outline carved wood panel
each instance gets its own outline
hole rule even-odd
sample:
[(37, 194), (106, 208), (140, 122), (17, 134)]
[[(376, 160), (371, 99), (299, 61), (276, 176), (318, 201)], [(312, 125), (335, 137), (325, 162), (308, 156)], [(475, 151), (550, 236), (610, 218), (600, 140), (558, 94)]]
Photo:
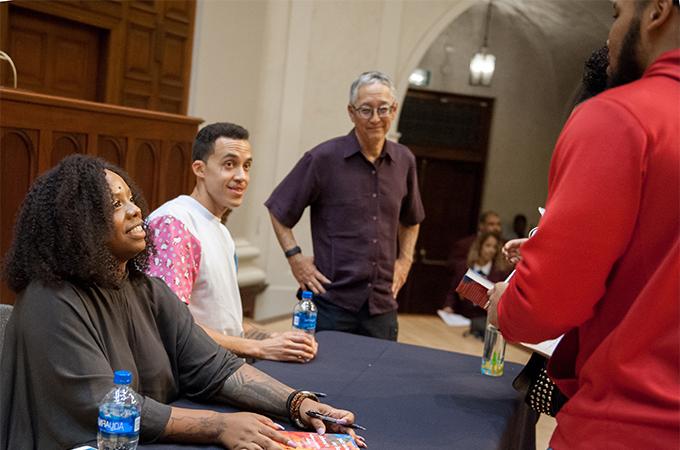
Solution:
[[(11, 243), (13, 226), (16, 214), (30, 185), (37, 174), (38, 162), (39, 129), (23, 129), (12, 127), (0, 126), (0, 254), (5, 255)], [(0, 289), (1, 298), (7, 298), (11, 295), (9, 290), (3, 283)]]
[(132, 178), (136, 181), (148, 203), (152, 205), (156, 205), (158, 196), (157, 181), (159, 169), (160, 151), (161, 143), (159, 140), (141, 139), (135, 139), (131, 146), (127, 160), (127, 169)]
[(50, 158), (51, 167), (55, 165), (65, 157), (71, 154), (78, 153), (82, 154), (86, 153), (87, 145), (87, 135), (83, 133), (54, 132), (52, 136), (52, 144), (53, 142)]
[(183, 193), (183, 186), (193, 186), (193, 175), (191, 172), (191, 142), (173, 142), (168, 145), (169, 148), (164, 149), (159, 182), (159, 188), (161, 197), (168, 199), (173, 198)]
[(74, 2), (70, 0), (60, 0), (65, 6), (69, 6), (75, 3), (80, 8), (116, 18), (121, 18), (123, 15), (124, 2), (117, 0), (99, 0), (95, 1), (89, 0), (81, 0)]
[[(98, 1), (77, 0), (43, 1), (15, 0), (8, 5), (0, 2), (0, 28), (9, 23), (9, 31), (0, 29), (0, 49), (8, 51), (20, 68), (20, 86), (38, 92), (106, 102), (179, 114), (185, 114), (187, 109), (195, 10), (195, 0), (145, 0), (123, 1), (102, 0)], [(4, 65), (0, 65), (0, 80), (7, 86), (11, 77)]]
[(101, 83), (98, 77), (103, 36), (99, 29), (52, 16), (12, 7), (9, 16), (9, 43), (7, 52), (13, 57), (17, 70), (18, 87), (56, 95), (60, 95), (90, 100), (103, 100)]
[[(147, 111), (0, 88), (0, 211), (0, 258), (4, 257), (10, 243), (15, 215), (30, 185), (39, 173), (49, 169), (66, 155), (74, 153), (85, 153), (100, 156), (124, 168), (139, 185), (152, 209), (173, 197), (190, 191), (194, 184), (190, 168), (191, 144), (201, 120), (190, 117), (156, 113)], [(13, 303), (14, 295), (0, 282), (0, 303)]]
[(164, 17), (182, 23), (189, 25), (193, 22), (195, 4), (193, 0), (175, 0), (177, 1), (163, 2), (164, 13)]
[(127, 147), (127, 139), (123, 137), (117, 137), (105, 135), (99, 135), (97, 141), (97, 156), (98, 156), (116, 165), (123, 167), (125, 163)]

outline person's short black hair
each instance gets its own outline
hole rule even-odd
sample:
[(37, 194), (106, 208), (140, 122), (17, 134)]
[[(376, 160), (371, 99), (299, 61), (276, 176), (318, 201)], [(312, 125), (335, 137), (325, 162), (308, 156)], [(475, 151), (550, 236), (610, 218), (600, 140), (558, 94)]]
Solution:
[[(109, 249), (107, 244), (113, 231), (112, 219), (113, 209), (111, 192), (105, 176), (105, 169), (117, 173), (129, 186), (136, 204), (141, 208), (144, 219), (149, 211), (140, 190), (123, 170), (101, 159), (83, 155), (72, 155), (65, 158), (56, 166), (41, 176), (33, 183), (22, 204), (15, 223), (13, 240), (5, 259), (3, 276), (12, 290), (18, 293), (33, 281), (40, 281), (46, 284), (53, 284), (68, 281), (83, 285), (99, 284), (104, 286), (117, 285), (120, 281), (117, 271), (119, 264)], [(140, 276), (148, 266), (148, 256), (151, 249), (150, 234), (147, 229), (147, 245), (145, 250), (127, 263), (129, 277)]]
[(218, 122), (206, 126), (198, 132), (194, 141), (192, 149), (192, 161), (202, 160), (206, 162), (214, 150), (214, 145), (216, 140), (221, 137), (237, 140), (248, 140), (249, 136), (249, 132), (244, 128), (236, 124), (225, 122)]

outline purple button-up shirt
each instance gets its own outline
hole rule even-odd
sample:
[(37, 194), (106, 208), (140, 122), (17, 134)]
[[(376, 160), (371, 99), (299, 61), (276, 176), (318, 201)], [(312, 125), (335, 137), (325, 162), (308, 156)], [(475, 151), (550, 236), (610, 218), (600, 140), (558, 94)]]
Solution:
[(395, 259), (397, 254), (398, 225), (411, 226), (420, 223), (425, 217), (418, 187), (415, 158), (408, 148), (387, 140), (379, 158), (372, 164), (363, 154), (353, 129), (348, 135), (329, 140), (306, 152), (297, 164), (275, 189), (265, 204), (275, 218), (285, 226), (292, 228), (297, 224), (305, 208), (310, 205), (311, 225), (315, 265), (331, 282), (322, 298), (340, 307), (357, 312), (368, 301), (370, 314), (379, 314), (397, 309), (397, 303), (391, 292)]

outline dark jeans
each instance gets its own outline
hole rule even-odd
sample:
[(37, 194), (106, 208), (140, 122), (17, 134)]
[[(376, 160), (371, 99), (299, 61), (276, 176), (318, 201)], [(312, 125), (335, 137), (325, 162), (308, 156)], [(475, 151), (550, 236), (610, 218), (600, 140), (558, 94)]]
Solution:
[(363, 306), (359, 312), (355, 313), (342, 308), (323, 300), (315, 299), (314, 300), (318, 311), (316, 331), (330, 330), (346, 332), (383, 339), (397, 341), (398, 329), (397, 312), (396, 310), (381, 314), (375, 315), (370, 315), (367, 301)]

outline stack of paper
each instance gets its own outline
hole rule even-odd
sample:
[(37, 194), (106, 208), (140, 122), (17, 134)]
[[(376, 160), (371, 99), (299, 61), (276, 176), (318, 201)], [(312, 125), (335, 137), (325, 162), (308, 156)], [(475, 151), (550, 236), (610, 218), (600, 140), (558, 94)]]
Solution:
[(442, 320), (449, 326), (470, 326), (470, 319), (458, 314), (448, 312), (440, 309), (436, 312)]
[(521, 343), (521, 345), (549, 358), (552, 354), (554, 350), (557, 346), (563, 336), (559, 336), (558, 338), (544, 341), (536, 344)]

